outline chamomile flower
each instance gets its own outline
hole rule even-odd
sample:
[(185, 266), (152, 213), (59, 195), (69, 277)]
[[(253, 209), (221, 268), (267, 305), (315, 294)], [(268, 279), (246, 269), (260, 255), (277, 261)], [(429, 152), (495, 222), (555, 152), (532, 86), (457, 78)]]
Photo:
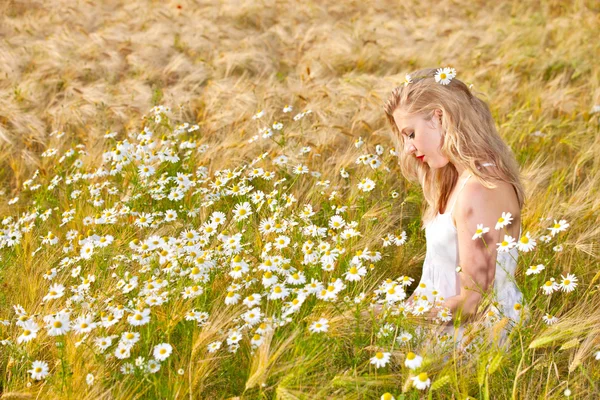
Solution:
[(409, 342), (412, 338), (413, 336), (409, 333), (405, 331), (404, 331), (400, 333), (396, 339), (396, 341), (400, 344), (405, 344)]
[(548, 295), (549, 295), (556, 291), (560, 289), (560, 286), (556, 283), (554, 278), (551, 278), (545, 282), (541, 287), (541, 288), (547, 296)]
[(436, 82), (441, 84), (444, 85), (448, 85), (451, 81), (453, 77), (449, 68), (439, 68), (436, 72), (435, 76), (434, 77)]
[(327, 332), (329, 328), (328, 320), (325, 318), (321, 318), (317, 321), (313, 322), (309, 328), (310, 332), (313, 333), (323, 332)]
[(416, 376), (411, 378), (413, 381), (413, 386), (419, 390), (423, 390), (427, 388), (431, 383), (431, 381), (426, 372), (423, 372)]
[(367, 271), (365, 267), (363, 266), (351, 266), (349, 270), (344, 273), (344, 278), (349, 281), (359, 281), (363, 278), (362, 277), (366, 275)]
[(225, 299), (225, 303), (226, 305), (230, 305), (237, 304), (238, 303), (241, 296), (239, 293), (233, 291), (229, 291), (226, 296)]
[(536, 245), (536, 241), (532, 238), (531, 237), (529, 232), (526, 232), (526, 234), (520, 238), (518, 242), (517, 243), (517, 247), (519, 251), (526, 252), (532, 251), (535, 247)]
[(254, 120), (259, 119), (265, 114), (264, 110), (259, 110), (257, 113), (252, 116), (253, 121)]
[(546, 228), (551, 231), (551, 235), (554, 236), (558, 233), (564, 231), (568, 228), (570, 224), (565, 221), (564, 219), (559, 221), (555, 220), (554, 221), (554, 225), (550, 228)]
[(378, 352), (370, 359), (370, 363), (376, 366), (376, 368), (381, 368), (386, 366), (389, 362), (391, 357), (391, 353), (387, 352)]
[(542, 318), (544, 322), (548, 325), (551, 325), (557, 322), (558, 320), (558, 318), (548, 313), (546, 313)]
[(141, 326), (147, 324), (150, 320), (150, 310), (149, 308), (145, 308), (142, 310), (137, 310), (131, 315), (127, 318), (128, 323), (134, 326)]
[(545, 266), (543, 264), (539, 264), (537, 265), (533, 265), (528, 268), (526, 272), (526, 275), (538, 274), (545, 269)]
[(510, 212), (503, 212), (501, 217), (498, 220), (495, 226), (495, 230), (498, 230), (503, 228), (509, 225), (512, 221), (512, 216)]
[(246, 219), (252, 214), (252, 210), (250, 204), (251, 203), (245, 202), (243, 203), (239, 203), (235, 205), (233, 212), (235, 221), (241, 221)]
[(220, 349), (222, 344), (222, 342), (220, 341), (214, 341), (207, 346), (207, 349), (209, 353), (213, 353)]
[(578, 285), (577, 283), (578, 279), (575, 275), (568, 273), (566, 277), (562, 275), (561, 276), (562, 279), (560, 285), (559, 285), (561, 290), (565, 292), (570, 292), (574, 290), (577, 286)]
[(512, 248), (516, 246), (515, 239), (508, 235), (504, 235), (504, 239), (501, 243), (497, 243), (498, 248), (497, 249), (498, 252), (509, 252)]
[(167, 343), (162, 343), (160, 344), (155, 346), (153, 350), (153, 355), (156, 360), (163, 361), (169, 357), (172, 352), (173, 349), (171, 345)]
[(358, 189), (364, 192), (368, 192), (372, 191), (375, 187), (375, 182), (372, 180), (368, 178), (363, 178), (358, 184)]
[(32, 363), (32, 368), (28, 371), (31, 375), (32, 379), (37, 380), (41, 380), (46, 378), (49, 373), (49, 367), (47, 362), (37, 360)]
[(404, 361), (405, 366), (411, 369), (412, 370), (414, 370), (420, 367), (422, 363), (423, 359), (422, 357), (412, 352), (408, 352), (406, 355), (405, 362)]
[(283, 109), (282, 111), (285, 113), (288, 113), (292, 111), (293, 107), (290, 105), (286, 105)]
[(260, 304), (261, 300), (261, 295), (257, 293), (253, 293), (245, 298), (242, 303), (247, 306), (249, 308), (254, 306)]
[(27, 320), (20, 326), (23, 328), (23, 332), (21, 334), (17, 339), (17, 343), (19, 344), (24, 342), (28, 342), (32, 340), (37, 337), (37, 333), (39, 330), (39, 326), (35, 321), (31, 320)]
[(57, 299), (63, 296), (64, 294), (65, 289), (64, 285), (56, 283), (50, 286), (48, 294), (46, 294), (43, 298), (44, 303), (45, 301), (53, 299)]
[(475, 233), (472, 238), (472, 240), (474, 240), (478, 238), (482, 238), (485, 233), (489, 232), (489, 228), (488, 227), (484, 227), (483, 224), (477, 224), (476, 232)]
[(285, 285), (279, 284), (275, 284), (272, 289), (271, 293), (269, 294), (268, 299), (272, 300), (285, 299), (289, 294), (289, 289), (284, 286)]
[(71, 330), (70, 313), (60, 312), (53, 315), (49, 315), (44, 317), (45, 327), (49, 336), (58, 336), (62, 335), (66, 333)]

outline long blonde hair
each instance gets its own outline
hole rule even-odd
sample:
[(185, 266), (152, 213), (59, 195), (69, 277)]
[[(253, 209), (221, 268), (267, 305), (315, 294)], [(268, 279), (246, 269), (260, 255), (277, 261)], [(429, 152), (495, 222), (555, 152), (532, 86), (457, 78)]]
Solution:
[[(395, 88), (386, 102), (384, 108), (387, 118), (391, 125), (394, 134), (392, 139), (397, 149), (401, 172), (408, 181), (421, 183), (427, 206), (422, 219), (423, 223), (422, 228), (439, 212), (446, 207), (450, 193), (459, 176), (455, 165), (459, 165), (472, 173), (483, 186), (492, 189), (497, 187), (493, 182), (504, 181), (514, 185), (520, 209), (524, 206), (525, 194), (520, 178), (519, 166), (510, 147), (504, 142), (498, 133), (488, 105), (482, 100), (475, 96), (463, 82), (455, 78), (447, 85), (442, 85), (434, 80), (436, 69), (423, 69), (410, 74), (413, 78), (412, 82)], [(399, 131), (392, 114), (399, 108), (409, 116), (421, 115), (425, 118), (432, 118), (436, 109), (442, 110), (442, 142), (440, 150), (449, 161), (447, 165), (438, 169), (432, 169), (427, 165), (404, 153), (405, 140)], [(487, 162), (494, 162), (495, 168), (479, 168)]]

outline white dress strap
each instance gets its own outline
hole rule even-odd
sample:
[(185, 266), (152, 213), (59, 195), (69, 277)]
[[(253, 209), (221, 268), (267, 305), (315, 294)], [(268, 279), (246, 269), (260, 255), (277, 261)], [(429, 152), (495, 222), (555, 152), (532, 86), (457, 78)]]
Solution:
[(458, 192), (456, 193), (455, 198), (451, 207), (449, 211), (450, 216), (457, 201), (458, 197), (458, 196), (464, 187), (467, 181), (472, 175), (473, 174), (469, 174), (465, 180), (463, 182)]

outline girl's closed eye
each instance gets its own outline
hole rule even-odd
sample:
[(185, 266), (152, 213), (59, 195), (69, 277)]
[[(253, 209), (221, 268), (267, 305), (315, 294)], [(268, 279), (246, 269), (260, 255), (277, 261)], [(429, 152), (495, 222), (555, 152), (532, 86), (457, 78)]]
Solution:
[(409, 135), (408, 136), (409, 140), (410, 139), (414, 138), (414, 132), (413, 132)]

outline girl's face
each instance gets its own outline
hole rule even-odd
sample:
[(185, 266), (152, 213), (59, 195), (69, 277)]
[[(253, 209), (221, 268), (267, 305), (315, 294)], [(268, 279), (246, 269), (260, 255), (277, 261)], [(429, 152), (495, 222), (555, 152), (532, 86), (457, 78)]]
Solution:
[(394, 111), (393, 116), (397, 127), (404, 139), (405, 146), (403, 150), (407, 155), (415, 157), (421, 162), (427, 163), (430, 168), (435, 169), (441, 168), (447, 165), (449, 161), (441, 152), (442, 136), (443, 132), (441, 124), (441, 111), (437, 109), (431, 119), (418, 115), (409, 117), (399, 108)]

